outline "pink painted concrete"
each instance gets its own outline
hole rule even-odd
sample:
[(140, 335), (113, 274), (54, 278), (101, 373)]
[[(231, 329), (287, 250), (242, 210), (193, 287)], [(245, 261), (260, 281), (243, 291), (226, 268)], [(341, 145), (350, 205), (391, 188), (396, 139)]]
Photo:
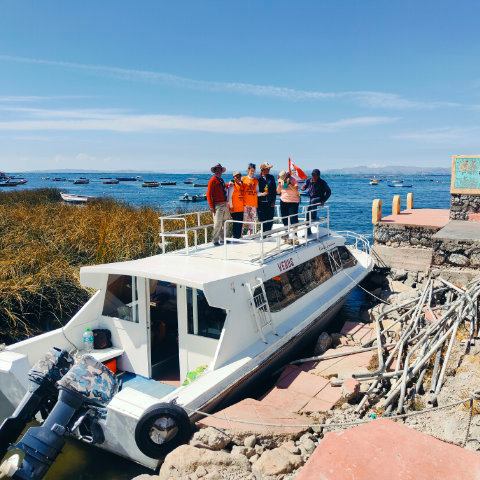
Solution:
[(327, 433), (313, 454), (297, 476), (295, 480), (478, 480), (480, 476), (480, 454), (446, 443), (390, 420), (381, 419), (343, 431)]
[(479, 222), (480, 220), (480, 213), (474, 213), (470, 212), (469, 214), (468, 212), (468, 221), (474, 221)]
[[(369, 364), (373, 356), (378, 354), (374, 351), (369, 351), (345, 356), (319, 362), (311, 372), (317, 375), (325, 377), (337, 376), (343, 378), (351, 377), (352, 373), (366, 372)], [(338, 348), (327, 350), (326, 355), (357, 350), (359, 346), (339, 346)]]
[[(310, 423), (308, 418), (280, 409), (276, 406), (268, 405), (253, 399), (248, 398), (239, 402), (216, 413), (216, 417), (224, 417), (220, 418), (207, 417), (197, 422), (197, 426), (204, 427), (210, 426), (221, 429), (248, 432), (257, 435), (276, 434), (297, 436), (306, 430), (305, 428), (292, 425), (306, 424)], [(234, 420), (244, 420), (261, 423), (272, 423), (285, 425), (281, 427), (273, 427), (261, 425), (249, 425), (237, 422)]]
[(342, 328), (341, 333), (356, 344), (362, 344), (367, 342), (375, 337), (375, 332), (374, 328), (372, 324), (367, 324), (359, 322), (351, 322), (347, 321)]
[(380, 222), (385, 223), (404, 225), (422, 226), (443, 228), (449, 221), (449, 215), (450, 213), (448, 209), (407, 209), (396, 215), (390, 215), (382, 218)]

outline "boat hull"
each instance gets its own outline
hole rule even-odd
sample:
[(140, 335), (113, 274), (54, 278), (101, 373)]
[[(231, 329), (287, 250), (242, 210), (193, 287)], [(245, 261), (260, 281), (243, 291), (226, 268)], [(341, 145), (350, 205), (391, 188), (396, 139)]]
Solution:
[[(278, 370), (296, 358), (315, 343), (319, 335), (328, 325), (339, 311), (345, 302), (348, 294), (338, 300), (338, 301), (314, 320), (298, 334), (276, 351), (261, 365), (252, 369), (251, 373), (244, 376), (219, 395), (203, 406), (200, 410), (209, 413), (213, 411), (221, 409), (233, 404), (245, 397), (249, 393), (256, 392), (260, 386), (264, 390), (266, 383), (273, 383), (269, 380), (278, 372)], [(192, 414), (191, 418), (194, 422), (204, 417), (198, 414)]]

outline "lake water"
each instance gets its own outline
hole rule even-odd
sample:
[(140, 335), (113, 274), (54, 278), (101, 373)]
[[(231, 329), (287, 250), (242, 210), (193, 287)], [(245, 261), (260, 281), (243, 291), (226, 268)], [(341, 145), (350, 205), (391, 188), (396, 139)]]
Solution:
[[(17, 174), (25, 177), (28, 181), (27, 185), (15, 187), (18, 189), (54, 187), (68, 193), (90, 195), (100, 197), (107, 196), (124, 201), (137, 206), (149, 206), (170, 212), (180, 208), (187, 209), (201, 210), (207, 207), (206, 203), (187, 203), (179, 201), (179, 197), (186, 193), (191, 194), (204, 193), (206, 189), (182, 183), (193, 175), (179, 174), (164, 174), (144, 173), (126, 174), (96, 173), (69, 174), (52, 172)], [(412, 188), (393, 188), (388, 186), (388, 182), (398, 177), (384, 177), (378, 186), (369, 186), (369, 178), (357, 175), (324, 175), (325, 180), (329, 183), (333, 193), (329, 202), (332, 228), (340, 230), (351, 230), (364, 234), (371, 234), (371, 207), (373, 199), (380, 198), (383, 202), (385, 215), (391, 212), (392, 194), (400, 194), (405, 207), (406, 193), (412, 191), (415, 197), (415, 207), (420, 208), (449, 208), (449, 198), (450, 176), (445, 175), (431, 176), (423, 175), (405, 179), (406, 183), (413, 183)], [(141, 181), (129, 182), (121, 182), (117, 185), (104, 185), (100, 177), (130, 176), (139, 175), (145, 180), (176, 181), (178, 185), (153, 188), (144, 188)], [(80, 176), (90, 179), (89, 185), (73, 185), (72, 180)], [(206, 184), (210, 175), (197, 173), (195, 182)], [(57, 182), (42, 179), (46, 177), (64, 177), (71, 181)]]
[[(324, 176), (333, 192), (329, 202), (332, 228), (339, 230), (351, 230), (367, 235), (372, 234), (371, 215), (372, 199), (381, 198), (384, 206), (384, 215), (390, 213), (393, 194), (401, 194), (404, 208), (406, 192), (414, 192), (416, 208), (449, 208), (450, 176), (421, 176), (405, 179), (407, 183), (413, 182), (412, 188), (392, 188), (387, 185), (394, 177), (386, 178), (377, 186), (370, 186), (368, 177), (348, 175)], [(193, 175), (138, 173), (145, 180), (176, 181), (178, 185), (155, 188), (142, 188), (142, 181), (130, 182), (122, 182), (117, 185), (104, 185), (99, 177), (129, 176), (131, 174), (83, 174), (43, 173), (17, 174), (26, 177), (29, 183), (16, 189), (55, 187), (64, 192), (102, 197), (109, 196), (139, 206), (149, 206), (167, 211), (173, 211), (179, 208), (206, 209), (206, 204), (186, 204), (177, 200), (184, 193), (194, 194), (203, 193), (205, 189), (183, 184), (184, 180)], [(142, 473), (150, 473), (146, 469), (97, 448), (93, 448), (75, 441), (68, 442), (61, 455), (47, 474), (46, 480), (104, 480), (126, 480)], [(357, 289), (353, 291), (335, 323), (339, 325), (346, 320), (357, 320), (359, 311), (365, 302), (364, 292)], [(90, 185), (73, 185), (72, 181), (56, 182), (42, 178), (62, 176), (70, 180), (83, 176), (90, 179)], [(0, 419), (10, 413), (5, 407), (5, 400), (0, 397)], [(207, 183), (209, 175), (195, 175), (197, 183)]]

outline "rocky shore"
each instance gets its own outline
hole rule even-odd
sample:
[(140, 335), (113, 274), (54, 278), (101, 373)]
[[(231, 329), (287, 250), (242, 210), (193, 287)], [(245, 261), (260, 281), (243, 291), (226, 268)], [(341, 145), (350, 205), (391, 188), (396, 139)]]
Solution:
[[(430, 292), (433, 316), (429, 321), (430, 312), (424, 312), (427, 330), (446, 311), (455, 299), (456, 288), (459, 298), (464, 286), (447, 289), (440, 279), (434, 280), (419, 272), (391, 271), (371, 274), (369, 287), (378, 300), (362, 313), (358, 323), (347, 325), (337, 334), (323, 333), (318, 340), (313, 354), (334, 359), (317, 362), (313, 361), (287, 366), (273, 390), (277, 394), (281, 394), (281, 380), (296, 370), (302, 375), (308, 375), (307, 381), (326, 381), (332, 403), (322, 409), (291, 408), (295, 411), (296, 428), (286, 428), (282, 431), (267, 433), (258, 427), (232, 424), (231, 428), (220, 428), (221, 421), (201, 421), (189, 444), (179, 447), (167, 456), (157, 475), (140, 475), (136, 480), (158, 479), (221, 480), (245, 479), (258, 480), (294, 480), (317, 448), (321, 449), (324, 436), (327, 432), (351, 427), (351, 423), (373, 420), (389, 412), (380, 405), (391, 385), (372, 390), (370, 381), (353, 377), (357, 374), (371, 375), (379, 368), (376, 349), (366, 350), (365, 345), (375, 345), (375, 326), (381, 317), (385, 331), (381, 341), (387, 352), (399, 341), (403, 331), (400, 310), (390, 312), (393, 306), (412, 302), (413, 306), (417, 299)], [(480, 450), (480, 405), (477, 400), (448, 408), (416, 414), (433, 406), (429, 384), (434, 366), (432, 361), (425, 369), (423, 387), (407, 391), (404, 406), (396, 407), (399, 411), (414, 414), (398, 421), (419, 431), (470, 450)], [(455, 330), (442, 387), (433, 405), (444, 406), (463, 398), (480, 389), (480, 345), (462, 326)], [(290, 403), (285, 395), (282, 401), (288, 411)], [(273, 398), (271, 390), (262, 399)], [(298, 390), (293, 392), (297, 399), (302, 395)], [(359, 355), (354, 352), (360, 348), (364, 350)], [(289, 385), (282, 394), (287, 394)]]

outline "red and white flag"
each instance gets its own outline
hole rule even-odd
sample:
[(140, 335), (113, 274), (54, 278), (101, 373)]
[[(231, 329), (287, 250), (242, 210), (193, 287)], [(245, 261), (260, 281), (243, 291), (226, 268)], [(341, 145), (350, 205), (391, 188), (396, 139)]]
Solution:
[(298, 181), (302, 181), (307, 179), (308, 177), (303, 170), (299, 167), (289, 158), (289, 171), (294, 178)]

